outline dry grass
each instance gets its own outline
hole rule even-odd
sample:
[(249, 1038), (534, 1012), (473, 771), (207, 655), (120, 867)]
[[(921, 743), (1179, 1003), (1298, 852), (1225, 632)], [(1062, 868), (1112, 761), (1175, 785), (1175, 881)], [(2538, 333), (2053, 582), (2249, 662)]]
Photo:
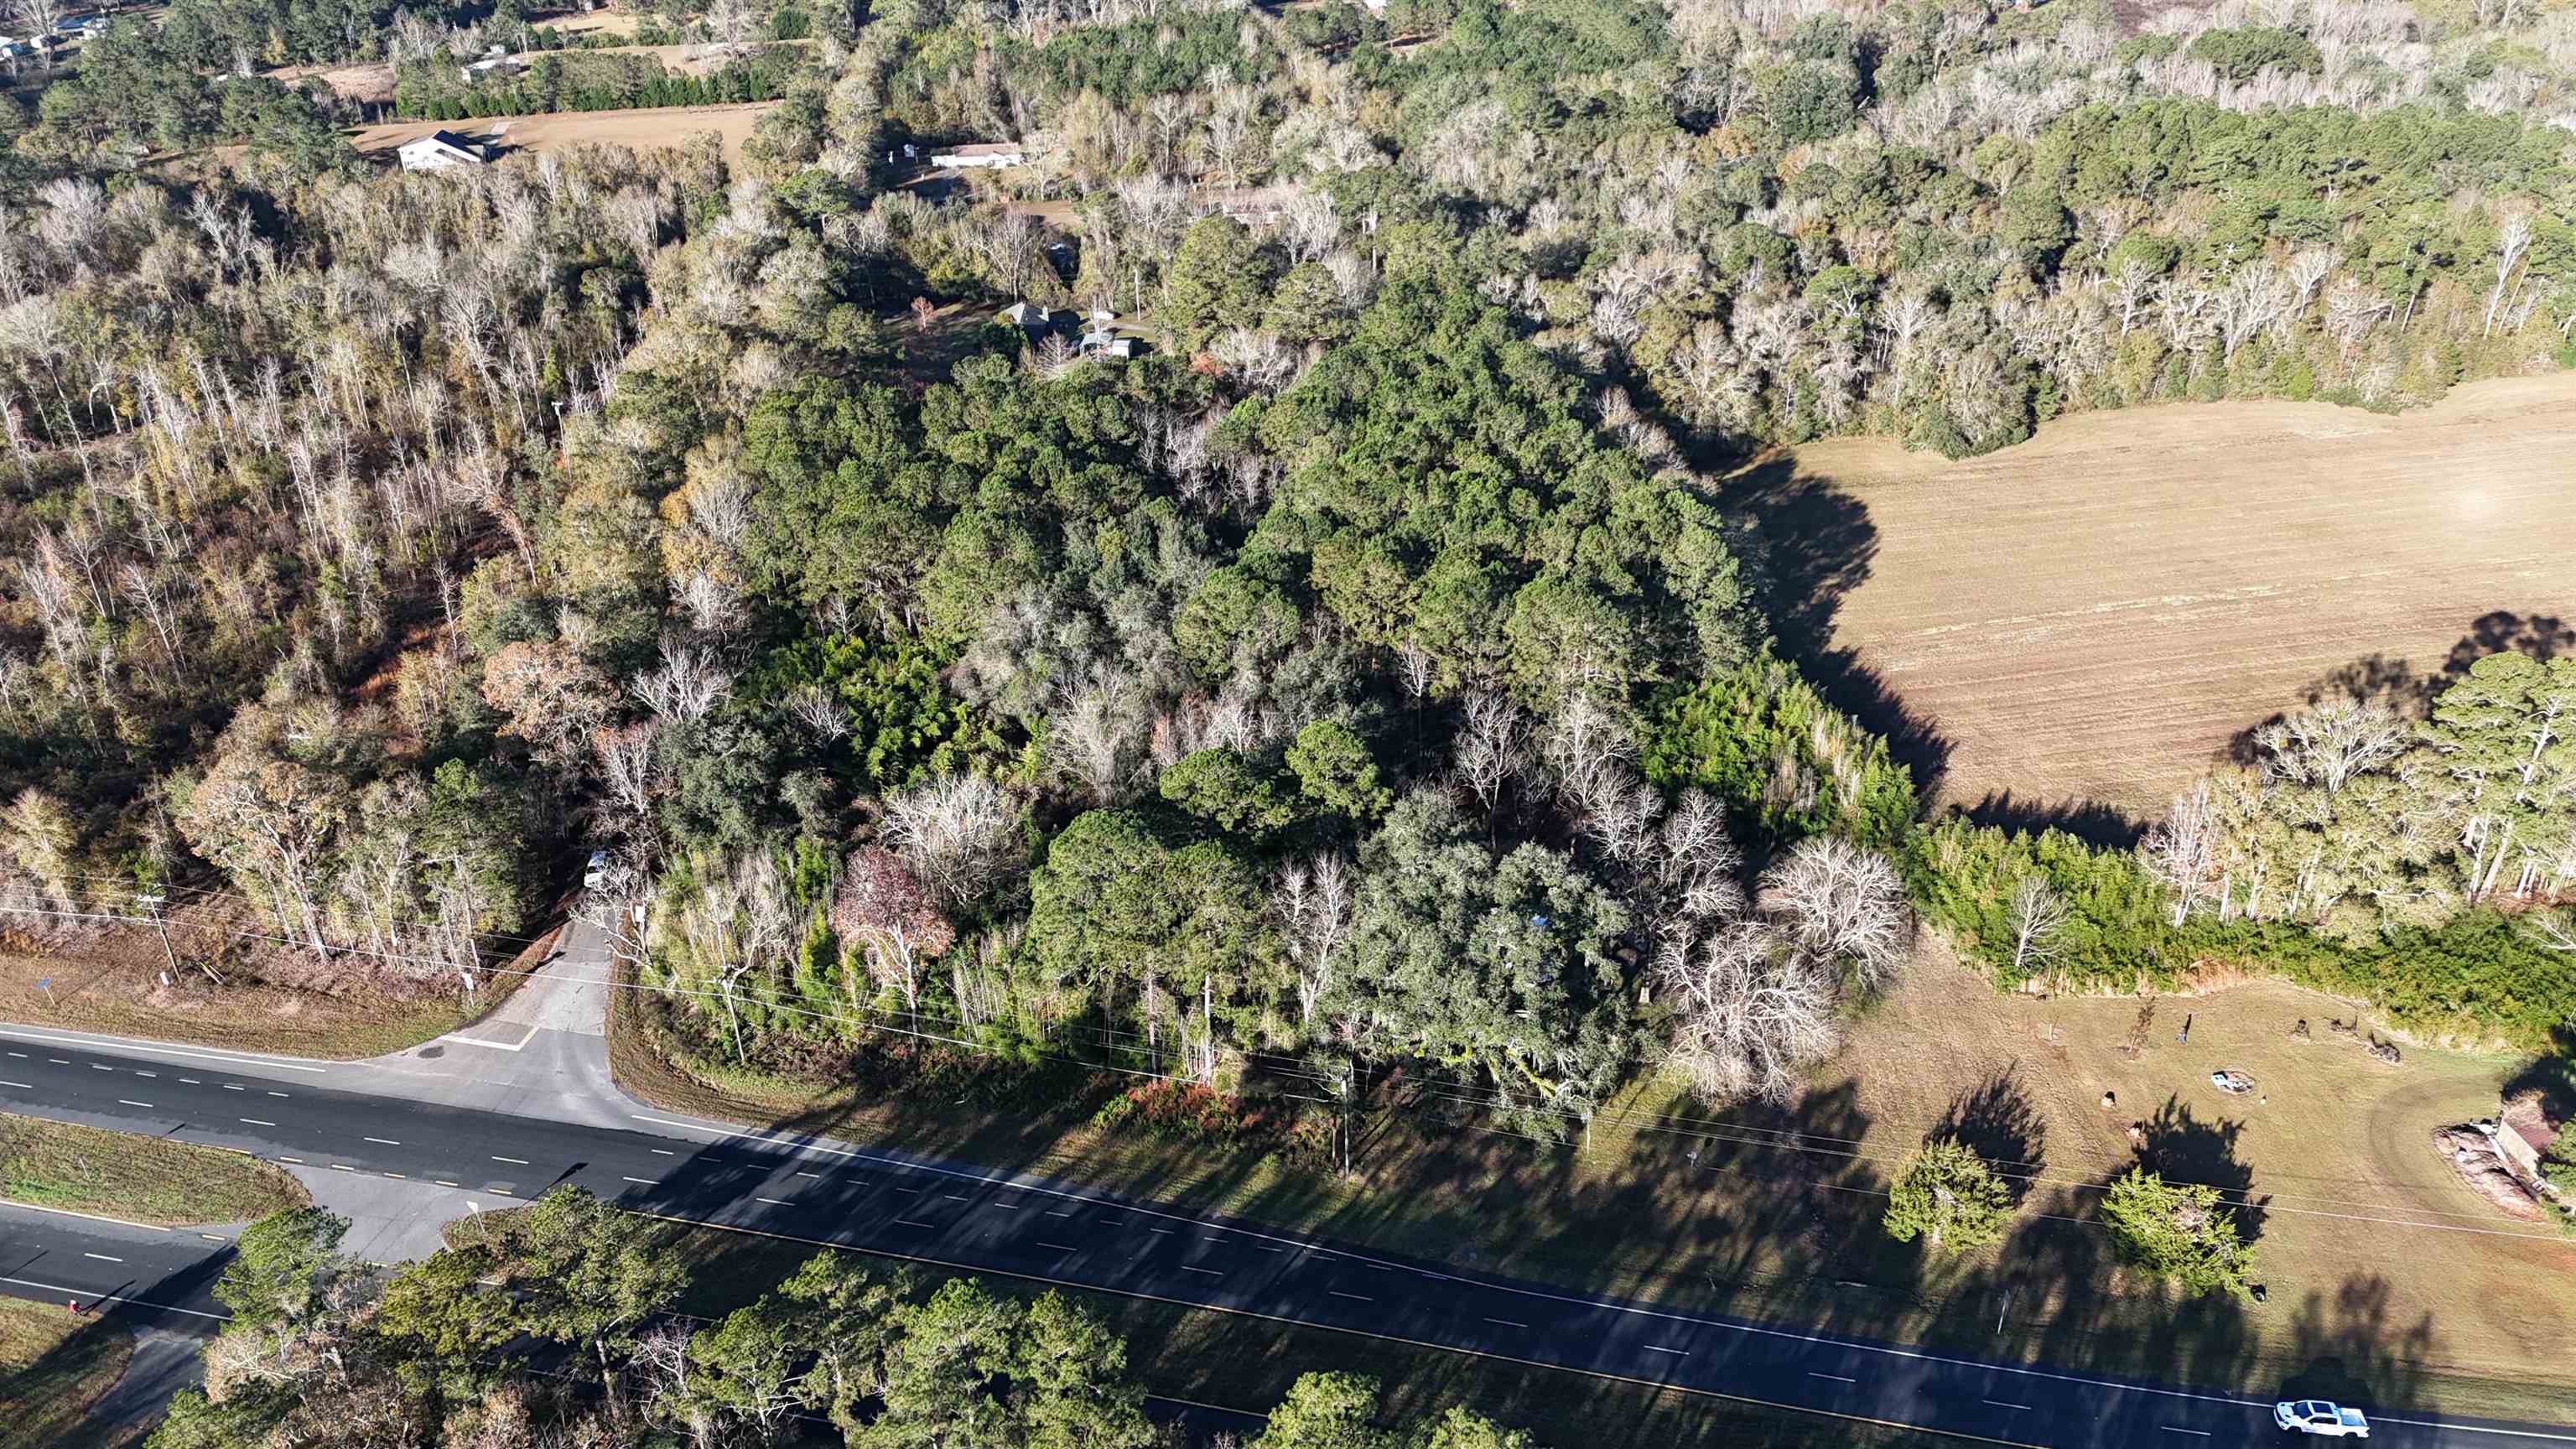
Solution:
[[(182, 970), (170, 974), (159, 940), (147, 929), (122, 929), (58, 937), (0, 931), (0, 1020), (107, 1034), (330, 1059), (355, 1059), (402, 1050), (464, 1026), (501, 1005), (524, 977), (503, 973), (484, 986), (469, 1009), (455, 995), (452, 983), (429, 983), (412, 995), (391, 995), (349, 962), (324, 962), (299, 952), (247, 960), (231, 953), (238, 944), (216, 925), (173, 922)], [(543, 961), (551, 935), (531, 943), (508, 967), (525, 970)], [(219, 963), (220, 985), (191, 964), (201, 956)]]
[(494, 146), (497, 152), (534, 152), (586, 144), (618, 145), (639, 151), (680, 145), (691, 134), (710, 131), (718, 137), (728, 160), (738, 160), (760, 117), (778, 105), (778, 101), (723, 105), (626, 109), (440, 121), (399, 121), (361, 128), (352, 134), (352, 145), (362, 153), (389, 151), (408, 140), (440, 130)]
[(638, 29), (639, 17), (631, 12), (604, 10), (550, 16), (532, 22), (533, 28), (569, 34), (611, 34), (631, 37)]
[(86, 1422), (88, 1408), (120, 1379), (135, 1347), (131, 1333), (92, 1316), (73, 1318), (57, 1305), (0, 1298), (0, 1449), (96, 1449), (131, 1438), (130, 1433)]
[[(1640, 1084), (1578, 1144), (1549, 1147), (1395, 1109), (1383, 1098), (1366, 1120), (1360, 1178), (1353, 1182), (1255, 1157), (1094, 1132), (1078, 1111), (1054, 1120), (736, 1078), (701, 1081), (655, 1058), (628, 1002), (611, 1029), (612, 1059), (626, 1088), (669, 1107), (1021, 1169), (1518, 1276), (1808, 1327), (2269, 1394), (2286, 1384), (2367, 1403), (2560, 1418), (2576, 1412), (2576, 1375), (2562, 1349), (2576, 1329), (2576, 1245), (2499, 1216), (2431, 1149), (2431, 1127), (2491, 1113), (2510, 1062), (2417, 1048), (2393, 1069), (2324, 1031), (2342, 1005), (2275, 983), (2247, 983), (2199, 998), (2162, 998), (2141, 1032), (2137, 999), (1998, 999), (1956, 965), (1928, 960), (1865, 1018), (1794, 1109), (1700, 1112), (1667, 1083)], [(2249, 1200), (2269, 1302), (2179, 1301), (2118, 1271), (2091, 1213), (2098, 1187), (2131, 1164), (2128, 1124), (2155, 1121), (2155, 1151), (2167, 1176), (2228, 1183)], [(2038, 1163), (2011, 1236), (1998, 1251), (1942, 1263), (1886, 1239), (1877, 1224), (1885, 1182), (1956, 1106), (1989, 1155)], [(2221, 1066), (2253, 1075), (2259, 1097), (2226, 1098), (2206, 1084)], [(2304, 1016), (2317, 1040), (2294, 1045), (2286, 1031)], [(2172, 1041), (2186, 1011), (2196, 1015), (2189, 1047)]]
[(309, 1205), (311, 1199), (300, 1184), (276, 1167), (246, 1155), (154, 1137), (0, 1113), (0, 1199), (166, 1227), (246, 1221), (277, 1211)]
[(1819, 589), (1806, 631), (1845, 651), (1952, 743), (1943, 794), (1965, 804), (2000, 795), (2051, 805), (2085, 799), (2128, 810), (2157, 807), (2248, 727), (2296, 703), (2323, 678), (2374, 655), (2432, 674), (2472, 635), (2497, 648), (2534, 617), (2566, 646), (2562, 617), (2576, 597), (2576, 373), (2463, 386), (2439, 405), (2395, 418), (2320, 404), (2238, 402), (2093, 413), (2045, 425), (2030, 444), (1954, 464), (1880, 440), (1837, 440), (1800, 450), (1793, 460), (1799, 504), (1777, 531), (1793, 573)]

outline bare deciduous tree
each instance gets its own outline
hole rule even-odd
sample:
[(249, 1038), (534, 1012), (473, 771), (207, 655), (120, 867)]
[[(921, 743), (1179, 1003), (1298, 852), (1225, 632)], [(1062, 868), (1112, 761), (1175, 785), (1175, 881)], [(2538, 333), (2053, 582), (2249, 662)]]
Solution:
[(1800, 842), (1762, 874), (1759, 905), (1776, 919), (1792, 944), (1820, 961), (1841, 963), (1863, 988), (1875, 986), (1894, 973), (1908, 942), (1909, 921), (1901, 879), (1887, 857), (1832, 836), (1813, 836)]
[(1525, 762), (1524, 724), (1519, 709), (1508, 697), (1492, 691), (1476, 691), (1463, 702), (1461, 727), (1454, 746), (1453, 765), (1458, 778), (1477, 798), (1490, 814), (1505, 783), (1520, 772)]
[(2262, 769), (2265, 779), (2320, 786), (2330, 795), (2340, 792), (2352, 778), (2397, 758), (2411, 741), (2407, 724), (2383, 704), (2343, 697), (2330, 699), (2298, 711), (2256, 733), (2256, 743), (2265, 753)]
[(820, 683), (810, 683), (789, 692), (783, 703), (787, 713), (827, 744), (836, 743), (850, 733), (850, 714), (833, 690)]
[(1715, 1104), (1750, 1096), (1781, 1103), (1795, 1095), (1800, 1065), (1829, 1054), (1837, 1044), (1833, 1015), (1837, 994), (1832, 974), (1778, 940), (1765, 923), (1742, 920), (1701, 945), (1671, 941), (1659, 954), (1650, 977), (1657, 993), (1670, 1001), (1675, 1016), (1671, 1058), (1703, 1102)]
[(2203, 781), (2191, 792), (2174, 798), (2163, 821), (2150, 830), (2140, 848), (2148, 867), (2174, 894), (2172, 923), (2178, 927), (2208, 890), (2216, 873), (2218, 853), (2225, 831), (2208, 782)]
[(2007, 913), (2007, 924), (2013, 938), (2013, 969), (2017, 977), (2028, 978), (2056, 957), (2068, 912), (2065, 903), (2042, 877), (2035, 875), (2025, 878), (2016, 888)]
[(886, 797), (883, 835), (943, 911), (953, 913), (982, 900), (1015, 877), (1023, 865), (1014, 832), (1018, 811), (1008, 795), (990, 779), (976, 775), (946, 775)]
[(917, 1021), (922, 958), (943, 953), (955, 940), (954, 928), (932, 903), (930, 895), (895, 853), (880, 846), (858, 851), (847, 864), (829, 915), (834, 931), (846, 942), (864, 946), (875, 981), (898, 990)]
[(2534, 230), (2528, 212), (2517, 211), (2506, 216), (2499, 227), (2497, 238), (2497, 254), (2494, 260), (2495, 281), (2485, 308), (2482, 335), (2492, 335), (2496, 317), (2506, 298), (2508, 284), (2532, 243)]
[(637, 678), (630, 687), (636, 698), (662, 720), (690, 723), (702, 718), (729, 695), (731, 675), (720, 667), (711, 652), (695, 646), (681, 646), (666, 640), (661, 649), (661, 666)]
[(1272, 902), (1297, 971), (1296, 987), (1301, 1025), (1310, 1025), (1332, 985), (1337, 953), (1350, 935), (1356, 893), (1344, 857), (1326, 850), (1302, 862), (1292, 861), (1280, 869)]

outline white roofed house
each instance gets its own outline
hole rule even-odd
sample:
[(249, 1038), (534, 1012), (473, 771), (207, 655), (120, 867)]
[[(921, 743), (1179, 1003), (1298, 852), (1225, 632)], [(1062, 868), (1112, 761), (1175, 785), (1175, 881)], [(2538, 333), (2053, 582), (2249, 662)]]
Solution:
[(488, 163), (488, 148), (466, 141), (450, 132), (438, 130), (405, 142), (395, 149), (401, 169), (407, 172), (434, 171), (466, 166), (482, 166)]
[(506, 79), (526, 68), (523, 62), (508, 53), (505, 47), (494, 45), (481, 57), (462, 66), (460, 72), (463, 81), (470, 85), (487, 78)]
[(930, 158), (932, 167), (945, 170), (1000, 169), (1022, 165), (1027, 161), (1028, 149), (1022, 142), (1013, 141), (964, 145), (934, 152)]

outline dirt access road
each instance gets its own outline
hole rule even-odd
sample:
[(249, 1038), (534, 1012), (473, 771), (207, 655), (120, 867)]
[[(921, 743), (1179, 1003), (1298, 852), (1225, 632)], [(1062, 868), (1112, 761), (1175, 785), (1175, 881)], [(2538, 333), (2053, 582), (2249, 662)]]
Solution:
[(446, 121), (400, 121), (362, 128), (352, 135), (353, 145), (362, 153), (388, 150), (414, 138), (441, 130), (494, 145), (496, 153), (558, 149), (584, 143), (616, 145), (638, 150), (677, 146), (691, 132), (715, 132), (721, 139), (727, 160), (737, 162), (760, 117), (779, 104), (773, 101), (719, 106), (646, 108)]
[(2375, 658), (2377, 675), (2438, 676), (2458, 649), (2569, 642), (2576, 604), (2576, 372), (2476, 383), (2421, 411), (2391, 417), (2321, 404), (2254, 402), (2167, 406), (2083, 415), (2049, 424), (2029, 444), (1956, 463), (1874, 439), (1835, 440), (1800, 450), (1758, 486), (1779, 504), (1771, 534), (1792, 551), (1782, 570), (1806, 591), (1805, 644), (1829, 639), (1909, 713), (1941, 738), (1925, 755), (1947, 758), (1942, 797), (1968, 806), (2006, 795), (2028, 807), (2090, 802), (2151, 814), (2250, 727), (2297, 702), (2337, 672)]

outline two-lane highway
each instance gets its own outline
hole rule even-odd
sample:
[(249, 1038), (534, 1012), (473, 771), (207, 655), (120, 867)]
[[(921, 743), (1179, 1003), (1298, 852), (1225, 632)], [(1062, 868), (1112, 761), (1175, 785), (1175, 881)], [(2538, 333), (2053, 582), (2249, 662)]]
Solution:
[[(0, 1107), (225, 1147), (308, 1168), (414, 1181), (509, 1203), (570, 1181), (633, 1210), (933, 1264), (1297, 1323), (1796, 1409), (2014, 1444), (2171, 1449), (2272, 1439), (2268, 1402), (1808, 1333), (1552, 1288), (1122, 1199), (1056, 1182), (890, 1152), (723, 1128), (637, 1111), (625, 1129), (562, 1123), (335, 1090), (325, 1069), (180, 1048), (109, 1053), (30, 1030), (0, 1029)], [(2402, 1446), (2576, 1442), (2576, 1430), (2381, 1412), (2377, 1437)]]

